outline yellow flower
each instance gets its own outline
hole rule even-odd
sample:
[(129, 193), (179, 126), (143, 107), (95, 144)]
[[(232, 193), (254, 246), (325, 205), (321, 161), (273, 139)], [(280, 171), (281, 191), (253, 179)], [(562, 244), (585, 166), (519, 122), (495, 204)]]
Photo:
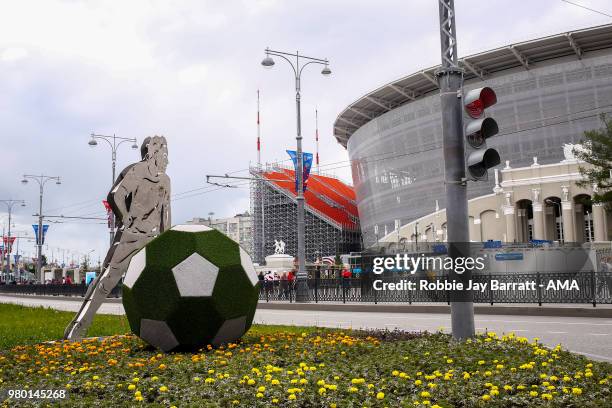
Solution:
[(397, 370), (393, 370), (392, 372), (392, 376), (397, 376), (399, 375), (399, 371)]
[(275, 404), (279, 402), (278, 398), (274, 398), (271, 400), (273, 401), (271, 402)]
[(544, 393), (541, 396), (541, 398), (547, 400), (551, 400), (552, 398), (552, 394)]
[(278, 385), (280, 384), (279, 380), (275, 379), (274, 378), (271, 382), (272, 385)]
[(323, 387), (321, 387), (320, 389), (319, 387), (318, 393), (322, 395), (326, 393), (327, 389)]
[(530, 391), (529, 395), (533, 397), (537, 397), (538, 396), (538, 392), (536, 391)]
[(251, 379), (250, 378), (247, 382), (248, 385), (253, 385), (255, 384), (255, 380)]
[(264, 392), (265, 390), (265, 386), (260, 386), (258, 389), (259, 392)]
[(575, 395), (581, 395), (582, 393), (582, 389), (580, 388), (572, 388), (572, 393)]
[(136, 396), (135, 399), (136, 401), (140, 402), (144, 400), (145, 399), (141, 396)]
[(168, 388), (165, 386), (161, 386), (159, 389), (160, 392), (164, 392), (168, 391)]
[(453, 359), (450, 359), (450, 358), (445, 361), (449, 364), (453, 363)]
[(480, 398), (485, 401), (489, 401), (491, 398), (491, 396), (487, 394), (484, 395)]
[(163, 364), (160, 364), (158, 368), (162, 370), (163, 370), (167, 367), (166, 365), (162, 363)]
[(427, 391), (422, 391), (420, 394), (421, 397), (426, 398), (430, 397), (432, 395)]
[(288, 400), (294, 400), (296, 399), (296, 395), (294, 394), (290, 394), (288, 398), (290, 399)]
[(263, 398), (264, 394), (263, 396), (263, 393), (257, 393), (256, 396), (258, 398)]
[(98, 380), (99, 378), (99, 376), (95, 375), (93, 376), (93, 380)]
[(380, 400), (384, 399), (385, 395), (383, 392), (379, 392), (376, 394), (376, 398), (379, 400)]
[(128, 390), (133, 391), (131, 390), (135, 390), (136, 386), (134, 384), (130, 384), (128, 387)]
[(358, 391), (359, 390), (355, 387), (350, 387), (349, 390), (349, 392), (353, 393)]
[(484, 365), (485, 363), (485, 361), (483, 360), (481, 360), (479, 361), (478, 362), (479, 365)]
[(422, 381), (421, 380), (417, 380), (413, 383), (415, 383), (416, 386), (417, 384), (417, 386), (422, 384)]

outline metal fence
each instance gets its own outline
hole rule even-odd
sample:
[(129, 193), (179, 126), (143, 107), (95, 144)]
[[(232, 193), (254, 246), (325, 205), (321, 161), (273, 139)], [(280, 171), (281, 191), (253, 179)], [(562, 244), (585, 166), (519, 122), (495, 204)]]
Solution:
[[(604, 304), (612, 304), (612, 272), (537, 273), (472, 275), (472, 281), (481, 285), (487, 283), (485, 290), (474, 292), (474, 303), (532, 303), (541, 305), (547, 303)], [(437, 302), (446, 303), (450, 302), (450, 291), (442, 289), (420, 289), (421, 280), (431, 284), (450, 282), (446, 275), (407, 275), (379, 276), (371, 274), (364, 274), (358, 277), (346, 278), (338, 277), (308, 278), (308, 302), (368, 302), (377, 303), (381, 302), (416, 303)], [(52, 296), (84, 296), (88, 288), (84, 285), (46, 284), (27, 284), (23, 285), (7, 284), (0, 286), (0, 293)], [(291, 283), (285, 280), (261, 282), (259, 300), (295, 302), (295, 289)], [(114, 288), (109, 297), (121, 297), (121, 285)], [(491, 286), (493, 281), (509, 287), (495, 290)], [(533, 287), (519, 287), (526, 282), (533, 282)], [(556, 286), (558, 282), (567, 285), (565, 288)], [(413, 290), (407, 289), (410, 285), (414, 286)], [(555, 288), (549, 288), (550, 281)]]
[[(480, 286), (487, 284), (484, 290), (473, 291), (475, 303), (536, 303), (540, 305), (547, 303), (578, 303), (595, 305), (612, 303), (612, 272), (544, 273), (535, 273), (519, 274), (498, 274), (472, 275), (472, 281)], [(416, 275), (388, 276), (364, 275), (360, 277), (308, 279), (308, 301), (315, 302), (396, 302), (401, 303), (440, 302), (449, 303), (451, 291), (443, 289), (420, 288), (421, 282), (432, 284), (451, 282), (446, 275)], [(287, 282), (264, 282), (260, 290), (260, 301), (295, 301), (295, 288)], [(493, 281), (499, 286), (492, 289)]]
[[(20, 294), (46, 296), (79, 296), (84, 297), (87, 290), (87, 286), (83, 284), (5, 284), (0, 286), (0, 293)], [(121, 286), (117, 285), (111, 292), (108, 297), (121, 297)]]

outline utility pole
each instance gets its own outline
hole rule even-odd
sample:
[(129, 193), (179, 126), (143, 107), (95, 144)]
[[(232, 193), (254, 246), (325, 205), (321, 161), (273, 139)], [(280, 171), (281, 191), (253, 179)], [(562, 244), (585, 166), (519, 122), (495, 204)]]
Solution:
[[(12, 213), (13, 207), (17, 204), (25, 208), (25, 200), (15, 200), (9, 199), (7, 200), (0, 200), (0, 202), (6, 205), (8, 213), (8, 236), (4, 243), (5, 248), (4, 249), (3, 258), (6, 254), (7, 260), (7, 277), (10, 272), (11, 268), (11, 261), (10, 257), (12, 252), (11, 231), (12, 217)], [(2, 261), (2, 267), (5, 265)]]
[[(465, 175), (465, 156), (462, 105), (463, 70), (458, 66), (454, 0), (439, 0), (439, 10), (442, 65), (436, 74), (440, 90), (442, 122), (443, 150), (445, 170), (446, 208), (448, 243), (448, 254), (452, 259), (469, 256), (469, 244), (467, 182)], [(453, 337), (459, 341), (475, 336), (473, 301), (473, 295), (471, 291), (464, 290), (451, 292), (451, 324)], [(468, 270), (461, 274), (451, 271), (448, 279), (463, 283), (463, 287), (467, 288), (472, 272)]]
[(42, 274), (42, 246), (44, 241), (43, 214), (42, 210), (43, 204), (44, 185), (49, 181), (54, 180), (56, 185), (60, 185), (61, 181), (59, 176), (48, 176), (43, 174), (39, 175), (27, 175), (26, 173), (21, 181), (23, 185), (27, 184), (29, 179), (35, 180), (39, 185), (39, 201), (37, 245), (38, 253), (36, 276), (40, 283), (44, 283), (44, 278)]
[[(304, 185), (303, 177), (304, 173), (302, 145), (301, 114), (301, 75), (304, 68), (309, 65), (314, 64), (324, 65), (324, 67), (321, 72), (322, 75), (326, 76), (331, 74), (328, 60), (304, 56), (298, 52), (294, 54), (280, 51), (277, 51), (266, 48), (265, 52), (266, 56), (262, 62), (263, 67), (272, 67), (275, 63), (271, 56), (276, 56), (281, 58), (288, 62), (291, 66), (295, 75), (296, 115), (296, 191), (297, 213), (297, 251), (298, 269), (296, 279), (296, 302), (304, 302), (308, 301), (308, 288), (307, 273), (305, 263), (306, 254), (305, 241), (305, 208)], [(291, 61), (295, 57), (295, 64)]]

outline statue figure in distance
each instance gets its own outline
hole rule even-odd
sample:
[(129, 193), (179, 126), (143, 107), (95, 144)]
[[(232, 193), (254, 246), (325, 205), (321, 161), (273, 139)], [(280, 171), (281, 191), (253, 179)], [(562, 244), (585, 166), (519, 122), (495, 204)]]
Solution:
[(145, 138), (141, 147), (142, 160), (129, 166), (122, 171), (108, 195), (107, 200), (111, 207), (115, 216), (117, 228), (113, 243), (107, 254), (103, 266), (103, 272), (90, 284), (80, 309), (65, 330), (64, 339), (79, 341), (86, 333), (99, 307), (126, 272), (132, 256), (154, 238), (171, 227), (170, 204), (170, 180), (165, 172), (168, 164), (168, 151), (166, 138), (162, 136), (154, 136)]

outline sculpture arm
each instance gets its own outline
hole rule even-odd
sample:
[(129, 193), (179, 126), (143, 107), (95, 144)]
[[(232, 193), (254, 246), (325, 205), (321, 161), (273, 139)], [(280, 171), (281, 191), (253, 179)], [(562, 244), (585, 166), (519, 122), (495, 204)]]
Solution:
[(127, 207), (126, 199), (130, 193), (135, 193), (129, 189), (129, 186), (136, 186), (133, 179), (132, 170), (130, 170), (125, 176), (115, 187), (108, 196), (111, 196), (116, 209), (119, 213), (115, 215), (120, 218), (123, 224), (128, 228), (131, 226), (132, 220)]
[(161, 232), (168, 229), (172, 228), (171, 219), (171, 186), (169, 177), (166, 176), (164, 181), (165, 185), (165, 193), (163, 205), (162, 224), (163, 228)]

